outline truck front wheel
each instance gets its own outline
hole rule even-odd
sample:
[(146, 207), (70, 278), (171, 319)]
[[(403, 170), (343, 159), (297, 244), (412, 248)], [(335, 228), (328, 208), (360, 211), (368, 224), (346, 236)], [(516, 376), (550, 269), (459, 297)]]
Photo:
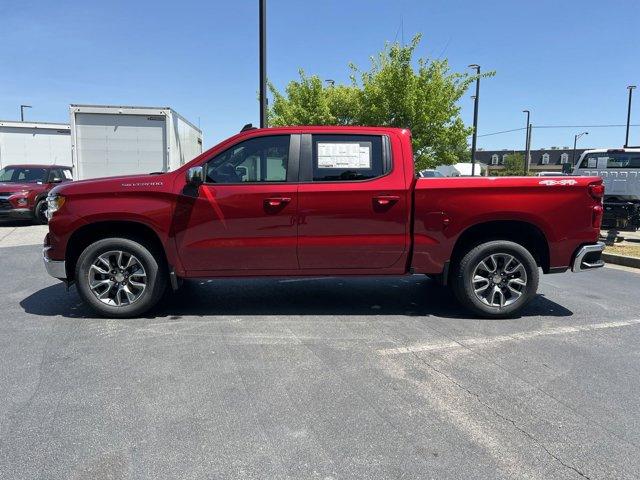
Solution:
[(166, 287), (166, 268), (158, 253), (154, 256), (149, 248), (142, 243), (126, 238), (107, 238), (91, 244), (82, 252), (76, 264), (75, 279), (79, 294), (88, 305), (101, 316), (116, 318), (126, 318), (139, 316), (154, 306), (160, 299)]
[(481, 316), (491, 318), (503, 318), (517, 315), (525, 305), (535, 297), (539, 279), (538, 267), (531, 253), (520, 244), (504, 240), (497, 240), (481, 244), (468, 251), (454, 268), (451, 283), (456, 297), (468, 309)]

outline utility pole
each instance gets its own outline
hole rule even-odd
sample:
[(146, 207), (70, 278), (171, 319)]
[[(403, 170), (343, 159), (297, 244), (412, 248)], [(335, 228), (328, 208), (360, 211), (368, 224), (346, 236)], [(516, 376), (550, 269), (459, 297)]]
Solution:
[(260, 128), (267, 128), (267, 91), (266, 50), (266, 0), (259, 0), (259, 63), (260, 101)]
[(588, 132), (584, 132), (574, 135), (574, 142), (572, 156), (572, 166), (575, 167), (575, 160), (576, 152), (577, 140), (584, 135), (588, 135)]
[(527, 127), (527, 138), (526, 142), (525, 161), (525, 176), (528, 176), (529, 172), (530, 164), (529, 160), (530, 156), (531, 145), (531, 141), (533, 125), (530, 122)]
[(471, 172), (473, 177), (475, 174), (475, 158), (477, 142), (478, 111), (479, 99), (480, 77), (480, 66), (476, 64), (472, 64), (468, 67), (476, 70), (477, 77), (476, 82), (476, 89), (474, 101), (473, 135), (472, 137), (471, 160), (472, 168)]
[(627, 148), (629, 144), (629, 137), (630, 121), (631, 115), (632, 95), (633, 89), (637, 88), (636, 87), (635, 85), (628, 85), (627, 88), (629, 92), (628, 97), (628, 109), (627, 116), (626, 131), (625, 142), (624, 147)]
[(32, 106), (28, 105), (20, 105), (20, 110), (21, 122), (24, 122), (24, 109), (27, 108), (32, 108)]
[(528, 171), (528, 166), (529, 138), (529, 134), (530, 114), (530, 110), (523, 110), (523, 113), (526, 113), (526, 118), (525, 141), (525, 156), (524, 160), (523, 171), (525, 175)]

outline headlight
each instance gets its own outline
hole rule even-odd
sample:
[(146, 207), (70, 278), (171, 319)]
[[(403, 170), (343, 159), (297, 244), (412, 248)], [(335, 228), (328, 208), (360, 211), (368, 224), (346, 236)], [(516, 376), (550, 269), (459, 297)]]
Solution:
[(65, 202), (65, 197), (61, 195), (57, 194), (47, 196), (47, 211), (46, 216), (50, 220), (54, 213), (60, 209)]

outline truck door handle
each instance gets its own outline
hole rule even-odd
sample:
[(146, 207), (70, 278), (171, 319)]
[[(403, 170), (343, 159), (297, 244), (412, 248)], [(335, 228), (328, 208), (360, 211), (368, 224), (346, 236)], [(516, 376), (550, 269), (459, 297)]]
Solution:
[(400, 200), (400, 197), (395, 195), (378, 195), (380, 196), (375, 196), (373, 199), (376, 204), (380, 206), (388, 206), (397, 202)]
[(279, 207), (288, 204), (291, 200), (291, 198), (287, 197), (271, 197), (264, 200), (265, 207), (272, 207), (270, 208)]

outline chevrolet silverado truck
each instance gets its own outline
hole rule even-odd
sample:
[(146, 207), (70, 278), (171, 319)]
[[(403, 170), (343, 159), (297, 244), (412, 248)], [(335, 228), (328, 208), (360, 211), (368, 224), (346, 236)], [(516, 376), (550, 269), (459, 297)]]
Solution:
[(0, 169), (0, 219), (19, 219), (30, 220), (43, 224), (47, 222), (46, 213), (47, 203), (46, 199), (49, 192), (56, 184), (72, 180), (72, 174), (71, 167), (52, 165), (10, 165)]
[(183, 279), (198, 278), (282, 276), (344, 276), (424, 274), (453, 289), (461, 304), (480, 316), (499, 318), (517, 315), (536, 294), (540, 269), (545, 273), (588, 270), (604, 266), (600, 256), (605, 245), (598, 242), (604, 190), (600, 177), (502, 177), (416, 178), (410, 131), (405, 129), (364, 127), (290, 127), (286, 128), (247, 129), (207, 151), (173, 172), (89, 180), (57, 186), (48, 196), (49, 230), (44, 243), (44, 263), (49, 274), (69, 284), (74, 283), (82, 299), (100, 315), (111, 317), (136, 317), (155, 305), (168, 287), (178, 289)]

